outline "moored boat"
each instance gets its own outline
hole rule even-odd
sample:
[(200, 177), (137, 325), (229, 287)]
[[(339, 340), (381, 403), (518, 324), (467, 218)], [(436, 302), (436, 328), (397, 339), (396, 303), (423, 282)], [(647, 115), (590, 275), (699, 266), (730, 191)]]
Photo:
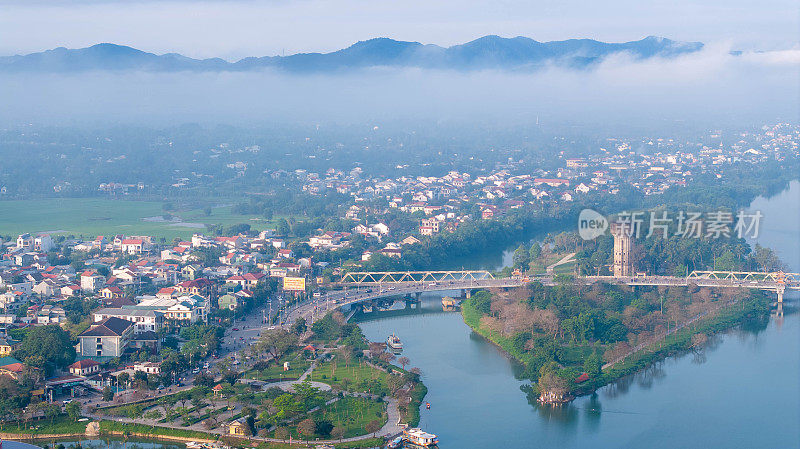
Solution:
[(422, 447), (431, 447), (438, 444), (438, 437), (434, 434), (429, 433), (417, 428), (404, 429), (403, 434), (405, 441), (414, 445)]
[(403, 445), (403, 437), (396, 437), (396, 438), (388, 442), (386, 447), (389, 449), (397, 449), (402, 447)]
[(403, 346), (401, 340), (394, 333), (387, 338), (387, 345), (390, 349), (394, 350), (399, 351), (403, 349)]

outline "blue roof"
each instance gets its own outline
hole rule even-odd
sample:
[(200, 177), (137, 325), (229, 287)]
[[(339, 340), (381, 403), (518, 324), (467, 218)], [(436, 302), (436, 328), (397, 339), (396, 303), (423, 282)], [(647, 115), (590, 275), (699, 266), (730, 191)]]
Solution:
[(10, 356), (7, 356), (0, 358), (0, 366), (4, 366), (9, 365), (16, 363), (22, 363), (22, 362), (15, 358)]

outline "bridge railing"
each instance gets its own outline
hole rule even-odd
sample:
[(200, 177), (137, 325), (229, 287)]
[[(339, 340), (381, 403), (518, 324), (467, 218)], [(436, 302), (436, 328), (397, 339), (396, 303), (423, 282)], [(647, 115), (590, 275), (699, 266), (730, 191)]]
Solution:
[(795, 283), (800, 282), (800, 273), (786, 273), (781, 271), (771, 272), (753, 272), (731, 271), (705, 271), (697, 270), (690, 273), (687, 278), (724, 280), (739, 281), (770, 281), (780, 283)]
[(493, 279), (495, 278), (489, 271), (481, 270), (471, 270), (467, 271), (396, 271), (374, 272), (347, 272), (338, 283), (345, 285), (380, 284), (421, 283), (432, 282), (465, 281), (475, 281)]

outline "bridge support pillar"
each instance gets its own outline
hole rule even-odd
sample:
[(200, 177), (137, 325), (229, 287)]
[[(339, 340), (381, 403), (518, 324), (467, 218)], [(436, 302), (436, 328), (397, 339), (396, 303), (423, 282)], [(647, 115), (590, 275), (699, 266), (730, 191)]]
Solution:
[(421, 296), (421, 292), (416, 292), (415, 295), (415, 300), (416, 302), (420, 302)]
[(462, 289), (461, 292), (461, 297), (467, 299), (471, 298), (471, 289)]
[(777, 302), (782, 305), (783, 301), (783, 297), (785, 292), (785, 287), (783, 286), (776, 288), (777, 296)]

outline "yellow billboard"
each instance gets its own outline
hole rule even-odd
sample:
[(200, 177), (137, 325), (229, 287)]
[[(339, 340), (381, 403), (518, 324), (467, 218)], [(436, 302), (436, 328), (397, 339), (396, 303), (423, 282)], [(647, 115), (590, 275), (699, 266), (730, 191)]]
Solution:
[(305, 291), (305, 277), (287, 277), (289, 276), (283, 278), (283, 289), (289, 291)]

